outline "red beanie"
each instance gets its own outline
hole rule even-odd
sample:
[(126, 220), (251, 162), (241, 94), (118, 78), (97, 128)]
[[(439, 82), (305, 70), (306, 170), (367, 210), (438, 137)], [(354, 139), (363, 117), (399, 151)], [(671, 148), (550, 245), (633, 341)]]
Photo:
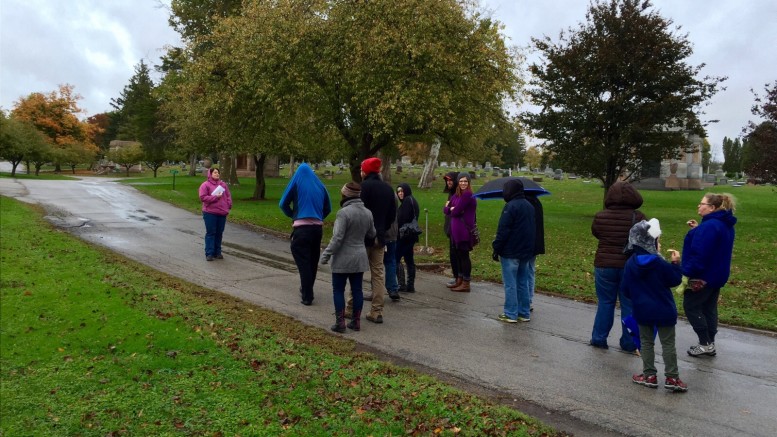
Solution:
[(381, 159), (373, 157), (372, 158), (368, 158), (363, 161), (361, 165), (361, 170), (366, 174), (375, 173), (379, 173), (381, 168)]

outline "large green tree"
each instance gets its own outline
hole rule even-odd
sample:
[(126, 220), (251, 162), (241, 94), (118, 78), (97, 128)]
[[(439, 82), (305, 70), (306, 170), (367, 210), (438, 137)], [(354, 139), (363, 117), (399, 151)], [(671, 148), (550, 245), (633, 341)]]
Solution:
[(649, 0), (596, 0), (590, 6), (586, 15), (586, 22), (560, 35), (557, 43), (549, 37), (531, 39), (533, 44), (545, 58), (544, 62), (534, 64), (529, 68), (533, 75), (529, 96), (539, 110), (524, 114), (525, 121), (536, 137), (544, 139), (544, 150), (554, 154), (554, 162), (576, 173), (601, 179), (606, 190), (621, 177), (638, 177), (643, 164), (677, 156), (691, 147), (686, 134), (694, 133), (704, 137), (704, 127), (701, 121), (701, 105), (716, 93), (720, 84), (726, 78), (696, 78), (704, 65), (692, 66), (686, 62), (692, 51), (691, 44), (673, 23), (653, 10)]
[(722, 145), (723, 151), (724, 162), (722, 167), (725, 172), (733, 174), (734, 173), (738, 173), (742, 171), (742, 157), (743, 145), (739, 138), (732, 139), (727, 137), (724, 137)]
[(518, 57), (505, 46), (498, 23), (477, 14), (472, 3), (455, 1), (412, 0), (357, 2), (312, 0), (304, 2), (245, 1), (241, 14), (218, 19), (206, 39), (208, 50), (198, 54), (182, 71), (172, 104), (179, 110), (178, 124), (199, 120), (195, 128), (199, 138), (207, 138), (225, 150), (251, 152), (258, 156), (268, 153), (302, 156), (341, 155), (349, 159), (353, 178), (359, 180), (358, 163), (363, 159), (405, 141), (443, 139), (450, 147), (473, 150), (492, 134), (494, 125), (505, 120), (504, 102), (514, 98), (520, 84), (517, 73)]
[[(22, 161), (31, 159), (41, 151), (48, 149), (48, 143), (44, 135), (28, 122), (19, 120), (12, 116), (7, 115), (5, 112), (0, 110), (0, 159), (8, 160), (12, 164), (11, 176), (15, 177), (18, 166)], [(27, 172), (31, 171), (28, 165)]]
[(750, 177), (777, 185), (777, 81), (770, 85), (766, 84), (764, 97), (755, 94), (755, 103), (750, 111), (755, 115), (765, 120), (758, 123), (750, 121), (745, 129), (747, 142), (743, 152), (743, 169)]
[(118, 113), (117, 139), (140, 142), (144, 153), (143, 161), (154, 171), (154, 177), (157, 177), (157, 172), (167, 159), (166, 149), (169, 143), (169, 138), (165, 134), (159, 114), (161, 103), (155, 92), (155, 85), (150, 76), (150, 70), (143, 60), (135, 67), (135, 72), (121, 93), (120, 97), (112, 100), (112, 105)]

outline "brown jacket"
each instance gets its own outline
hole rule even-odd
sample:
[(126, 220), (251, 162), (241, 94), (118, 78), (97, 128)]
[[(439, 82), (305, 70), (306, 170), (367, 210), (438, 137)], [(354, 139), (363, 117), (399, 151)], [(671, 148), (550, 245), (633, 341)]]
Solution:
[(605, 198), (605, 209), (596, 214), (591, 227), (592, 234), (599, 240), (594, 262), (596, 268), (623, 268), (629, 256), (622, 252), (628, 241), (629, 232), (633, 224), (645, 219), (647, 217), (637, 209), (642, 205), (643, 199), (639, 192), (630, 184), (626, 182), (617, 182), (609, 188)]

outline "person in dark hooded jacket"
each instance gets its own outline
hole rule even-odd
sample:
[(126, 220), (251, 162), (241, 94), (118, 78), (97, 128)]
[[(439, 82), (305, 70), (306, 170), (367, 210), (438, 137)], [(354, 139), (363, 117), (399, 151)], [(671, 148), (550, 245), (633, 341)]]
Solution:
[(526, 198), (533, 207), (535, 212), (535, 238), (534, 255), (529, 262), (529, 270), (528, 283), (530, 298), (530, 310), (533, 311), (533, 299), (535, 292), (536, 262), (536, 256), (545, 253), (544, 211), (540, 201), (535, 193), (526, 193)]
[[(416, 292), (414, 287), (416, 272), (416, 266), (414, 262), (414, 245), (418, 242), (419, 238), (416, 233), (402, 235), (403, 226), (412, 223), (413, 220), (418, 220), (420, 211), (419, 205), (412, 195), (411, 187), (406, 183), (402, 183), (397, 188), (397, 195), (400, 201), (400, 205), (397, 211), (397, 225), (400, 230), (400, 234), (397, 241), (396, 262), (398, 266), (403, 258), (406, 266), (407, 280), (399, 277), (400, 291), (411, 293)], [(403, 291), (402, 284), (406, 285)]]
[[(591, 229), (593, 234), (598, 240), (598, 245), (594, 260), (595, 285), (598, 304), (590, 344), (595, 347), (608, 349), (607, 339), (613, 326), (616, 302), (620, 301), (621, 319), (631, 315), (631, 301), (619, 292), (624, 266), (629, 256), (625, 251), (628, 241), (629, 231), (634, 224), (646, 218), (638, 209), (642, 206), (643, 198), (634, 186), (627, 182), (618, 181), (609, 188), (605, 197), (605, 209), (596, 213)], [(626, 328), (622, 326), (620, 341), (621, 349), (628, 352), (636, 352), (636, 346)]]
[(677, 320), (677, 310), (672, 288), (682, 283), (679, 252), (671, 249), (671, 263), (666, 261), (659, 255), (660, 247), (658, 240), (661, 234), (659, 222), (655, 218), (649, 221), (641, 220), (630, 229), (628, 248), (632, 253), (624, 268), (623, 278), (620, 287), (623, 294), (632, 300), (633, 316), (638, 325), (643, 367), (643, 373), (632, 375), (632, 382), (651, 388), (657, 388), (657, 370), (655, 364), (655, 331), (661, 342), (666, 377), (664, 387), (669, 390), (681, 392), (687, 391), (687, 385), (680, 380), (675, 341), (675, 327)]
[(523, 184), (520, 180), (514, 179), (506, 182), (503, 189), (503, 198), (506, 203), (502, 210), (495, 238), (492, 244), (494, 261), (501, 259), (502, 275), (505, 293), (504, 312), (498, 316), (498, 320), (509, 323), (524, 322), (530, 321), (530, 299), (528, 285), (529, 263), (535, 253), (535, 236), (536, 232), (534, 207), (526, 200)]
[[(444, 231), (449, 240), (449, 258), (451, 266), (453, 278), (446, 286), (452, 288), (459, 284), (459, 262), (457, 256), (457, 251), (451, 235), (450, 226), (451, 216), (445, 213), (444, 218)], [(456, 191), (456, 181), (458, 174), (457, 172), (449, 172), (443, 177), (445, 184), (443, 192), (447, 194), (447, 202), (450, 202)]]

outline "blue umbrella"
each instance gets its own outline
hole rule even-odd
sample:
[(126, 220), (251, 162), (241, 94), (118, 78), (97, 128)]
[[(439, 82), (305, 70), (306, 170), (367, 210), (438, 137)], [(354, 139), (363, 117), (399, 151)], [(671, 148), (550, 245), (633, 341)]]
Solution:
[[(641, 350), (641, 345), (639, 328), (637, 323), (631, 314), (622, 319), (622, 323), (628, 332), (631, 336), (637, 350)], [(657, 332), (657, 327), (653, 326), (653, 335), (655, 339)]]
[(530, 178), (512, 176), (514, 177), (501, 177), (487, 182), (477, 190), (473, 197), (483, 200), (494, 199), (502, 199), (503, 188), (506, 182), (510, 180), (519, 180), (523, 183), (525, 193), (528, 194), (538, 196), (548, 195), (552, 194)]

